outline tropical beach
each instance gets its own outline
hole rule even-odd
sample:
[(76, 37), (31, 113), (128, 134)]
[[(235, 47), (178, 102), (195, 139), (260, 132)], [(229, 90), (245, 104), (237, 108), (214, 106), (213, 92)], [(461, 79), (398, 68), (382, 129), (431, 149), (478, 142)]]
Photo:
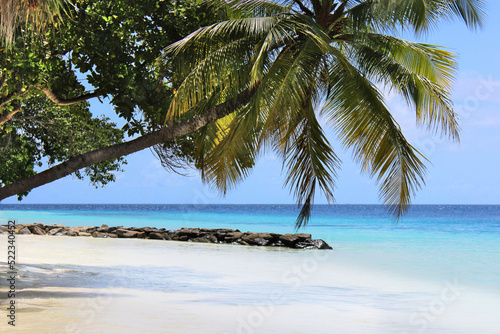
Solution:
[[(19, 259), (16, 329), (12, 333), (185, 333), (497, 333), (500, 327), (497, 311), (500, 306), (500, 268), (497, 264), (500, 254), (500, 206), (415, 206), (405, 221), (394, 224), (380, 206), (319, 206), (307, 231), (330, 242), (334, 250), (297, 250), (278, 247), (264, 247), (155, 240), (54, 236), (18, 235), (16, 239)], [(216, 220), (220, 227), (259, 231), (270, 227), (277, 232), (291, 231), (285, 222), (297, 212), (294, 206), (93, 205), (48, 205), (42, 206), (2, 205), (2, 218), (18, 216), (19, 221), (29, 221), (34, 215), (46, 225), (74, 221), (74, 227), (86, 222), (120, 221), (124, 226), (141, 223), (148, 226), (163, 220), (163, 228), (179, 228), (188, 221), (199, 226), (213, 225)], [(6, 245), (6, 235), (2, 235), (2, 245)]]
[(0, 0), (0, 320), (0, 333), (93, 333), (351, 334), (500, 334), (500, 172), (500, 129), (499, 2), (480, 0), (181, 0)]

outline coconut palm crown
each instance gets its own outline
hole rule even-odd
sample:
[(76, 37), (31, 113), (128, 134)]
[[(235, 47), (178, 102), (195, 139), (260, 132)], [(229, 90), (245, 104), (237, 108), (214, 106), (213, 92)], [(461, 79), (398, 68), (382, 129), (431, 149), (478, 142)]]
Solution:
[(273, 150), (282, 160), (286, 178), (285, 183), (302, 207), (295, 226), (300, 227), (308, 222), (315, 193), (318, 187), (329, 201), (333, 203), (336, 172), (341, 164), (317, 119), (320, 114), (334, 130), (342, 145), (351, 150), (362, 171), (369, 173), (378, 182), (380, 199), (397, 218), (406, 212), (415, 193), (424, 183), (426, 159), (406, 139), (383, 99), (382, 89), (399, 93), (415, 111), (418, 123), (428, 126), (429, 130), (459, 141), (459, 127), (450, 96), (456, 66), (454, 54), (442, 47), (408, 41), (397, 37), (403, 33), (426, 34), (444, 21), (457, 18), (473, 29), (481, 27), (484, 15), (484, 2), (479, 0), (312, 0), (294, 1), (237, 0), (233, 1), (208, 1), (217, 7), (224, 18), (221, 22), (199, 29), (166, 49), (165, 58), (176, 75), (177, 81), (173, 83), (176, 93), (167, 116), (166, 124), (193, 115), (244, 93), (251, 96), (248, 103), (221, 119), (204, 127), (195, 134), (195, 165), (201, 172), (203, 180), (224, 193), (246, 177), (263, 150)]
[(61, 10), (63, 6), (70, 3), (70, 0), (0, 0), (0, 39), (6, 46), (10, 46), (14, 37), (16, 28), (23, 23), (30, 25), (33, 30), (37, 31), (41, 31), (47, 27), (47, 25), (57, 23), (61, 18)]

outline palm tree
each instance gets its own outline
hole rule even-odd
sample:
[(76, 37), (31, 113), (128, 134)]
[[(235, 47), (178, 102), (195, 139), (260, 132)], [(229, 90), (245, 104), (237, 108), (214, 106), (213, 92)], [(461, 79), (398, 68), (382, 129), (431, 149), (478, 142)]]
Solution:
[(287, 174), (285, 182), (302, 208), (295, 226), (300, 227), (308, 221), (317, 186), (331, 203), (334, 199), (335, 174), (340, 162), (324, 133), (317, 115), (323, 115), (344, 146), (352, 151), (361, 168), (377, 180), (380, 198), (398, 218), (407, 210), (414, 194), (424, 183), (425, 170), (424, 157), (407, 141), (385, 103), (381, 88), (397, 92), (414, 108), (418, 122), (454, 140), (459, 140), (459, 127), (450, 96), (450, 91), (456, 66), (454, 54), (441, 47), (408, 41), (397, 37), (402, 32), (420, 35), (427, 33), (444, 20), (457, 18), (473, 29), (481, 27), (484, 15), (484, 0), (288, 0), (221, 0), (208, 2), (217, 6), (227, 20), (200, 29), (167, 48), (165, 56), (177, 77), (175, 84), (177, 92), (171, 104), (166, 125), (202, 112), (239, 95), (246, 94), (249, 100), (228, 115), (204, 127), (193, 135), (196, 145), (195, 164), (201, 171), (203, 180), (224, 193), (246, 177), (263, 150), (270, 149), (280, 156)]
[(161, 143), (181, 138), (194, 141), (194, 163), (201, 170), (203, 179), (224, 193), (247, 176), (259, 155), (266, 149), (273, 149), (281, 158), (288, 175), (285, 182), (303, 207), (297, 222), (298, 227), (307, 222), (317, 185), (332, 202), (335, 176), (339, 160), (323, 132), (317, 117), (321, 113), (337, 133), (342, 144), (353, 151), (355, 160), (376, 179), (380, 186), (380, 197), (397, 218), (407, 210), (412, 196), (423, 184), (425, 174), (424, 157), (408, 143), (384, 102), (380, 87), (385, 87), (401, 94), (415, 110), (418, 122), (455, 140), (459, 140), (459, 129), (450, 98), (450, 90), (456, 65), (452, 53), (436, 46), (406, 41), (394, 35), (402, 31), (425, 35), (444, 20), (457, 18), (473, 29), (480, 27), (484, 16), (484, 0), (275, 0), (212, 0), (227, 20), (198, 30), (168, 48), (165, 57), (179, 81), (164, 83), (176, 87), (177, 92), (171, 104), (164, 127), (129, 141), (79, 155), (28, 178), (0, 187), (0, 200), (52, 182), (83, 168), (155, 146), (169, 168), (170, 150), (163, 151)]
[(12, 43), (16, 28), (22, 23), (30, 24), (33, 30), (39, 30), (44, 29), (47, 25), (60, 21), (61, 8), (66, 4), (71, 2), (68, 0), (0, 0), (0, 38), (8, 47)]

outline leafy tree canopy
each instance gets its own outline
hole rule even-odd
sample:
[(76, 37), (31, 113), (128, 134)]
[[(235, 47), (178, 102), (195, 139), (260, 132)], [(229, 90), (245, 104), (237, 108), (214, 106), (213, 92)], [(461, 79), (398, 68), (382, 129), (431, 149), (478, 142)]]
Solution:
[[(46, 161), (51, 165), (88, 151), (122, 142), (126, 132), (129, 136), (140, 134), (159, 128), (162, 124), (173, 93), (168, 84), (170, 73), (165, 71), (159, 75), (156, 63), (163, 49), (200, 26), (209, 22), (207, 12), (199, 6), (199, 1), (123, 0), (111, 1), (79, 0), (73, 2), (73, 6), (65, 7), (66, 15), (62, 22), (57, 22), (57, 29), (40, 30), (37, 24), (20, 25), (11, 46), (0, 51), (0, 185), (11, 183), (35, 174), (35, 167)], [(102, 185), (114, 179), (113, 171), (118, 171), (124, 162), (123, 157), (114, 160), (97, 164), (74, 174), (81, 179), (85, 174), (94, 185)], [(108, 118), (92, 116), (87, 99), (108, 97), (117, 114), (128, 122), (123, 129), (118, 129)], [(178, 140), (179, 146), (174, 141), (166, 145), (180, 157), (191, 149), (186, 140)]]

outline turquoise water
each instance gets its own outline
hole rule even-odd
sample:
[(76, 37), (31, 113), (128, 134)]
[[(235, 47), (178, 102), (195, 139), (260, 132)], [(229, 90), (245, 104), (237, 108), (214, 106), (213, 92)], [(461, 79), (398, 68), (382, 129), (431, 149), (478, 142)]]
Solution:
[[(422, 269), (426, 269), (425, 276), (448, 275), (457, 275), (500, 290), (500, 206), (454, 205), (415, 205), (404, 218), (397, 222), (379, 205), (340, 205), (334, 206), (316, 205), (309, 225), (300, 231), (325, 240), (337, 249), (348, 250), (351, 255), (363, 254), (361, 261), (366, 261), (368, 266), (374, 261), (378, 266), (384, 258), (383, 266), (415, 275), (422, 275)], [(105, 224), (112, 226), (142, 227), (147, 226), (171, 229), (186, 227), (229, 228), (257, 232), (295, 233), (294, 223), (299, 211), (295, 205), (83, 205), (0, 205), (0, 222), (13, 217), (20, 223), (61, 224), (71, 226), (91, 225), (98, 226)], [(405, 264), (410, 258), (415, 266), (409, 267)]]
[[(114, 276), (129, 283), (130, 277), (136, 277), (143, 289), (150, 292), (166, 284), (166, 277), (175, 278), (177, 293), (208, 292), (215, 294), (206, 300), (206, 307), (215, 309), (222, 304), (228, 306), (227, 313), (235, 307), (257, 303), (264, 305), (270, 293), (280, 286), (293, 291), (294, 281), (299, 279), (303, 287), (299, 295), (289, 296), (286, 303), (276, 305), (284, 309), (293, 306), (292, 313), (307, 305), (321, 308), (309, 315), (321, 323), (328, 324), (328, 311), (335, 315), (340, 324), (357, 328), (343, 333), (475, 333), (469, 328), (477, 328), (476, 333), (500, 333), (500, 224), (500, 206), (446, 205), (413, 206), (408, 215), (398, 222), (384, 212), (383, 207), (374, 205), (349, 205), (327, 206), (315, 206), (310, 224), (301, 231), (326, 240), (334, 249), (329, 256), (312, 262), (310, 253), (260, 249), (249, 247), (244, 248), (197, 246), (202, 248), (189, 256), (181, 250), (177, 258), (188, 257), (175, 265), (161, 266), (162, 260), (155, 260), (154, 266), (132, 268), (110, 266), (109, 272), (101, 268), (94, 271), (107, 282)], [(170, 229), (186, 227), (231, 228), (243, 231), (293, 233), (298, 209), (292, 205), (0, 205), (0, 224), (13, 217), (20, 223), (62, 224), (67, 225), (151, 226)], [(141, 242), (140, 246), (131, 243), (109, 244), (117, 253), (128, 252), (126, 244), (140, 249), (152, 258), (157, 256), (165, 260), (176, 248), (165, 250), (163, 244)], [(218, 262), (220, 256), (228, 257), (225, 261), (238, 267), (238, 259), (246, 259), (249, 268), (261, 268), (255, 271), (241, 267), (242, 277), (252, 282), (242, 283), (233, 279), (238, 275)], [(367, 314), (364, 320), (351, 319), (350, 307)], [(449, 299), (449, 284), (460, 287), (460, 294)], [(271, 328), (252, 327), (252, 333), (272, 333)], [(300, 270), (308, 274), (309, 266), (315, 266), (303, 282)], [(206, 265), (208, 269), (196, 274), (198, 268)], [(271, 274), (277, 276), (271, 280), (262, 278)], [(89, 284), (102, 281), (92, 278)], [(199, 305), (186, 303), (187, 308)], [(343, 321), (342, 310), (348, 313)], [(288, 271), (297, 267), (299, 272)], [(239, 333), (236, 329), (225, 332)], [(48, 266), (36, 270), (49, 270)], [(81, 282), (78, 275), (74, 282)], [(77, 266), (71, 270), (83, 270)], [(189, 267), (189, 262), (198, 264)], [(272, 318), (282, 325), (277, 317)], [(59, 270), (69, 269), (63, 266)]]

